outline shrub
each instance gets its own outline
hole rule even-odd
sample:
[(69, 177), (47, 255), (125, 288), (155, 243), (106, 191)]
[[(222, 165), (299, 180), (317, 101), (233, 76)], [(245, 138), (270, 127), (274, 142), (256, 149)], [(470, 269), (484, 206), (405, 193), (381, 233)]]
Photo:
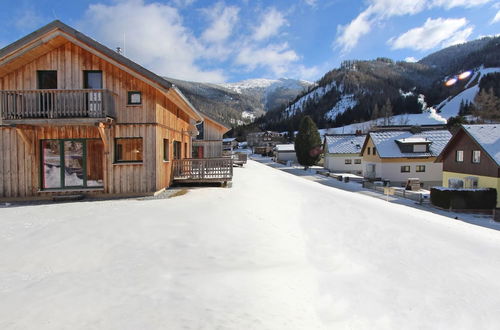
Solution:
[(438, 187), (431, 188), (431, 203), (436, 206), (447, 209), (451, 207), (453, 209), (493, 209), (496, 207), (497, 193), (496, 189), (492, 188), (478, 189), (458, 189)]

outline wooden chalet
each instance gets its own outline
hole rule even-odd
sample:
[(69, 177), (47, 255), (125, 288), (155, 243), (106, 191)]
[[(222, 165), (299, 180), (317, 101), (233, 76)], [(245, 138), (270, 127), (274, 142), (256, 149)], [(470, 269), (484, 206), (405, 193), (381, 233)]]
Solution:
[[(181, 181), (194, 172), (198, 175), (200, 166), (207, 167), (207, 164), (185, 164), (186, 159), (191, 158), (192, 137), (197, 135), (196, 125), (205, 119), (171, 83), (59, 21), (55, 21), (0, 50), (0, 198), (50, 197), (54, 195), (82, 193), (96, 195), (142, 195), (154, 193), (172, 184), (176, 175)], [(224, 172), (222, 180), (227, 180), (230, 164), (211, 164), (216, 167), (217, 176)]]
[(201, 113), (204, 119), (202, 123), (198, 124), (197, 127), (199, 133), (193, 141), (193, 158), (217, 158), (223, 156), (223, 135), (231, 129), (222, 124), (205, 113)]

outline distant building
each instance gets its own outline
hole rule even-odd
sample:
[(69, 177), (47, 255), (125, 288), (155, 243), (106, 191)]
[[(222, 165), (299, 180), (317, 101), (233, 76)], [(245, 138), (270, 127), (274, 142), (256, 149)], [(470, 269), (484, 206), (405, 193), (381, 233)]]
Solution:
[(222, 157), (223, 153), (223, 136), (230, 128), (210, 117), (209, 115), (202, 113), (204, 121), (197, 125), (198, 132), (199, 134), (192, 140), (192, 158), (213, 158)]
[(249, 133), (247, 136), (247, 140), (248, 146), (252, 148), (255, 147), (274, 147), (278, 144), (282, 144), (285, 140), (284, 134), (277, 132), (267, 131), (263, 131), (265, 132), (261, 132)]
[(276, 148), (275, 153), (277, 162), (282, 162), (287, 163), (285, 162), (291, 161), (297, 164), (297, 160), (296, 153), (294, 148), (294, 144), (279, 144), (274, 148)]
[(497, 190), (497, 207), (500, 207), (500, 197), (498, 193), (500, 192), (500, 124), (485, 124), (483, 125), (464, 125), (456, 132), (440, 154), (437, 160), (443, 165), (443, 186), (447, 187), (474, 188), (493, 188)]
[(451, 133), (443, 126), (429, 126), (418, 127), (399, 126), (378, 128), (370, 132), (366, 138), (361, 151), (363, 159), (363, 177), (371, 179), (389, 180), (392, 186), (404, 186), (409, 178), (418, 178), (424, 187), (440, 186), (442, 182), (442, 164), (435, 162), (438, 156), (451, 138)]
[(325, 135), (324, 142), (324, 167), (332, 172), (360, 174), (361, 176), (363, 169), (363, 158), (361, 155), (361, 149), (366, 138), (366, 135), (360, 134), (334, 134), (330, 135)]

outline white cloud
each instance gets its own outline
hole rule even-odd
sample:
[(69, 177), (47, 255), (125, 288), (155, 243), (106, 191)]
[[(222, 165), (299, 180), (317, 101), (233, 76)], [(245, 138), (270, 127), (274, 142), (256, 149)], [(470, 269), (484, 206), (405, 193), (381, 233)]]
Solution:
[(267, 12), (263, 14), (261, 20), (258, 24), (254, 29), (253, 39), (259, 41), (267, 39), (278, 34), (281, 27), (287, 24), (287, 21), (282, 13), (276, 9), (271, 7), (272, 8), (267, 9)]
[(182, 18), (177, 10), (171, 6), (158, 3), (146, 3), (142, 0), (125, 0), (110, 5), (98, 4), (90, 5), (79, 25), (80, 29), (85, 32), (90, 32), (91, 35), (111, 48), (118, 46), (123, 46), (123, 39), (126, 38), (125, 49), (125, 55), (135, 61), (161, 75), (190, 80), (217, 82), (225, 81), (226, 77), (221, 70), (204, 70), (195, 63), (200, 58), (200, 54), (204, 54), (205, 47), (183, 24)]
[(405, 62), (413, 63), (418, 62), (418, 59), (414, 58), (416, 57), (409, 56), (411, 57), (406, 57), (405, 60)]
[(46, 21), (41, 15), (39, 15), (35, 9), (31, 7), (27, 8), (20, 9), (19, 16), (14, 19), (14, 24), (16, 28), (22, 31), (31, 30), (38, 28)]
[(235, 62), (240, 65), (245, 66), (249, 70), (254, 70), (258, 68), (266, 68), (278, 76), (282, 76), (290, 70), (290, 64), (298, 60), (299, 56), (294, 51), (290, 49), (288, 43), (283, 43), (281, 44), (271, 44), (265, 47), (257, 48), (250, 46), (243, 47), (237, 56)]
[(317, 4), (317, 0), (304, 0), (305, 3), (310, 6), (315, 7)]
[(220, 42), (224, 41), (233, 33), (234, 27), (238, 20), (239, 8), (234, 6), (224, 6), (220, 1), (212, 8), (204, 10), (211, 23), (210, 27), (203, 32), (202, 37), (205, 40), (209, 42)]
[(348, 52), (356, 46), (361, 38), (369, 33), (374, 25), (391, 17), (417, 14), (426, 10), (438, 7), (449, 9), (457, 7), (462, 7), (469, 8), (483, 5), (493, 0), (368, 0), (368, 7), (349, 23), (337, 28), (337, 36), (334, 45), (341, 47), (344, 52)]
[(187, 7), (193, 4), (196, 0), (171, 0), (174, 5), (178, 7)]
[(402, 34), (396, 38), (392, 38), (388, 42), (392, 47), (392, 49), (397, 49), (408, 48), (422, 51), (431, 49), (440, 46), (447, 46), (463, 42), (471, 35), (473, 28), (467, 25), (468, 23), (465, 18), (451, 19), (438, 18), (434, 19), (428, 18), (422, 26), (412, 29)]
[(494, 18), (492, 19), (491, 24), (492, 24), (500, 22), (500, 9), (496, 14)]

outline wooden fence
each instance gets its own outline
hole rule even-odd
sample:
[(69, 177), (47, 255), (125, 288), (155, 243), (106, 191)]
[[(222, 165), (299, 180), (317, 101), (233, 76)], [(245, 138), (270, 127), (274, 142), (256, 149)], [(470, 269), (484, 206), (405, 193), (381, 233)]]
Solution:
[(233, 162), (231, 158), (205, 158), (203, 159), (188, 159), (174, 160), (173, 165), (174, 181), (195, 182), (226, 182), (231, 180), (233, 175)]
[(99, 90), (83, 89), (81, 90), (28, 90), (0, 91), (0, 115), (3, 120), (36, 119), (80, 118), (96, 118), (115, 117), (114, 101), (112, 93), (107, 90)]

